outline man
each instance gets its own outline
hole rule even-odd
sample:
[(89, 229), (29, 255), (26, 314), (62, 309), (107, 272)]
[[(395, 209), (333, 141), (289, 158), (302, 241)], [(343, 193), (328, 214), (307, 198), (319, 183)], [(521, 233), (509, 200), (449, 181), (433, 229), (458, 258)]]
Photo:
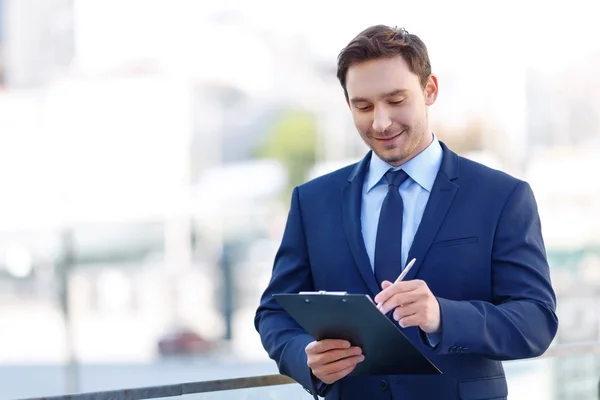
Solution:
[[(269, 356), (277, 362), (280, 372), (291, 377), (312, 393), (331, 399), (506, 399), (508, 391), (501, 361), (539, 356), (547, 349), (557, 332), (556, 299), (551, 285), (536, 203), (528, 183), (458, 156), (437, 139), (429, 127), (429, 109), (438, 96), (438, 80), (432, 73), (426, 47), (418, 37), (396, 28), (375, 25), (362, 32), (343, 49), (338, 58), (338, 76), (358, 132), (371, 150), (362, 161), (294, 188), (284, 236), (274, 264), (271, 281), (265, 291), (255, 317), (255, 325)], [(364, 357), (360, 350), (339, 339), (316, 342), (273, 300), (272, 294), (319, 290), (368, 293), (420, 351), (442, 370), (442, 375), (347, 376)], [(413, 257), (416, 261), (403, 281), (391, 284)]]

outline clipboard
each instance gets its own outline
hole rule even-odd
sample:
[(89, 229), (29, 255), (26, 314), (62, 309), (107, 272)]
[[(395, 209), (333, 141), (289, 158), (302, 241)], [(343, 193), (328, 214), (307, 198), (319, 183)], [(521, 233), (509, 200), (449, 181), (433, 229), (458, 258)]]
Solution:
[(274, 299), (316, 340), (331, 339), (347, 339), (351, 344), (362, 348), (365, 359), (359, 363), (349, 376), (377, 375), (438, 375), (442, 373), (431, 361), (414, 346), (399, 328), (379, 310), (367, 294), (348, 294), (344, 292), (301, 292), (297, 294), (273, 294)]

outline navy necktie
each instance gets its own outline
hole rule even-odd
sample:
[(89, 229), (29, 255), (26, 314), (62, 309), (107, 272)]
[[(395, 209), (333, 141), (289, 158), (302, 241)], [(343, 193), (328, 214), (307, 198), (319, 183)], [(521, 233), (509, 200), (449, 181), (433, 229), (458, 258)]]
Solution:
[(402, 258), (401, 258), (403, 202), (399, 192), (399, 187), (409, 176), (402, 170), (393, 171), (391, 170), (384, 175), (388, 183), (388, 192), (383, 202), (379, 219), (376, 240), (374, 262), (374, 268), (375, 276), (380, 287), (382, 282), (386, 280), (394, 282), (402, 270)]

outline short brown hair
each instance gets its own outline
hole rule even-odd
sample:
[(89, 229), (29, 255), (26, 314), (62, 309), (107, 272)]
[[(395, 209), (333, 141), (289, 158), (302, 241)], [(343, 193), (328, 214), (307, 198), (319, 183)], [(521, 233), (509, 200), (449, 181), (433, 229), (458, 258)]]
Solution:
[(383, 58), (390, 58), (401, 55), (407, 63), (411, 72), (419, 77), (421, 84), (424, 88), (431, 73), (431, 66), (426, 45), (418, 36), (409, 33), (403, 28), (394, 28), (384, 25), (376, 25), (368, 28), (357, 35), (338, 55), (337, 76), (347, 99), (346, 77), (349, 67), (356, 63)]

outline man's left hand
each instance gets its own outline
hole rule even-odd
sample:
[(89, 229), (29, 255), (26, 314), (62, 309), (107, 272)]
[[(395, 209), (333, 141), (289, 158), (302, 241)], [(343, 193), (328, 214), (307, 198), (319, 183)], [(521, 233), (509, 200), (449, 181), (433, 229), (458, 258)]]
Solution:
[(417, 326), (426, 333), (436, 333), (440, 331), (440, 325), (441, 321), (439, 303), (425, 282), (421, 280), (411, 280), (398, 282), (394, 284), (388, 281), (383, 281), (382, 286), (383, 290), (373, 299), (376, 303), (381, 305), (381, 311), (385, 314), (394, 309), (393, 317), (403, 328)]

